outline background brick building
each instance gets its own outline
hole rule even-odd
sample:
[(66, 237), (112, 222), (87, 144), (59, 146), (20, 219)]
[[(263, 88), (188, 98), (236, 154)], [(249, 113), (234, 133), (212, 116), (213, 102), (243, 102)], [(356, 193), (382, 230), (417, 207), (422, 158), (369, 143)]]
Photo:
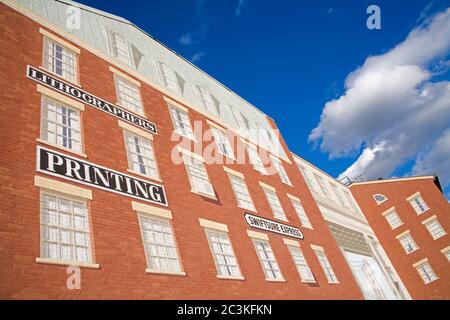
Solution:
[(397, 271), (413, 299), (450, 299), (450, 238), (448, 234), (450, 226), (450, 205), (444, 196), (437, 177), (433, 176), (416, 177), (360, 182), (351, 184), (350, 189), (365, 214), (367, 219)]

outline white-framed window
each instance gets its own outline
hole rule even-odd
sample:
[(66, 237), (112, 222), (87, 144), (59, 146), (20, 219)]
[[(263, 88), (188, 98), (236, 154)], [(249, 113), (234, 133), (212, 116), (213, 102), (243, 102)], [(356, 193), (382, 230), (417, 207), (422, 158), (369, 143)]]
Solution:
[(109, 32), (110, 46), (111, 53), (114, 57), (128, 65), (134, 67), (134, 61), (130, 44), (127, 42), (123, 36), (116, 32)]
[(280, 202), (276, 192), (267, 188), (263, 188), (264, 192), (267, 200), (270, 206), (272, 211), (275, 218), (287, 221), (287, 218)]
[(262, 174), (266, 175), (268, 173), (267, 172), (258, 153), (257, 147), (251, 144), (247, 144), (247, 151), (249, 156), (249, 160), (255, 170), (259, 171)]
[(424, 282), (426, 284), (430, 283), (438, 279), (437, 275), (436, 275), (428, 262), (424, 262), (422, 263), (421, 263), (415, 267), (420, 276)]
[(77, 53), (59, 43), (52, 40), (47, 37), (44, 37), (44, 68), (53, 73), (54, 73), (63, 78), (76, 83), (78, 82), (78, 68)]
[(41, 139), (53, 144), (70, 149), (76, 152), (82, 152), (82, 146), (80, 110), (77, 109), (44, 95), (42, 98), (41, 117)]
[(438, 239), (446, 235), (447, 234), (445, 230), (444, 230), (442, 226), (439, 222), (437, 218), (432, 218), (425, 222), (424, 225), (427, 229), (434, 240)]
[(206, 228), (205, 230), (207, 237), (210, 249), (213, 256), (216, 268), (219, 276), (228, 277), (240, 277), (242, 276), (236, 257), (229, 238), (227, 233), (222, 231), (215, 230)]
[(255, 209), (254, 204), (250, 195), (244, 178), (235, 175), (231, 173), (228, 173), (229, 178), (239, 207), (253, 211), (255, 211)]
[(338, 283), (338, 280), (330, 263), (324, 251), (320, 250), (314, 250), (314, 251), (324, 273), (329, 283)]
[(288, 245), (288, 248), (295, 265), (303, 282), (316, 282), (315, 278), (306, 260), (302, 251), (299, 247)]
[(157, 61), (157, 64), (158, 68), (161, 78), (162, 81), (166, 87), (175, 92), (181, 94), (182, 92), (178, 78), (176, 72), (175, 72), (166, 66), (166, 64), (161, 61)]
[(225, 132), (217, 128), (211, 128), (216, 144), (220, 153), (230, 158), (234, 159), (234, 154), (228, 138)]
[(387, 201), (387, 197), (381, 194), (374, 194), (373, 197), (374, 199), (377, 204), (378, 205), (386, 201)]
[(334, 193), (335, 193), (336, 197), (341, 205), (345, 206), (345, 203), (342, 195), (337, 185), (332, 183), (330, 183), (330, 184), (332, 188)]
[(129, 110), (138, 114), (143, 115), (144, 113), (140, 91), (140, 87), (135, 84), (123, 78), (116, 74), (114, 74), (115, 83), (118, 102), (119, 105)]
[(295, 199), (291, 199), (292, 204), (296, 212), (303, 227), (307, 228), (312, 229), (312, 226), (308, 217), (301, 202), (300, 201)]
[(236, 108), (230, 105), (229, 104), (229, 109), (230, 109), (236, 124), (239, 129), (249, 129), (249, 123), (248, 119), (244, 116), (243, 117), (242, 113), (237, 110), (236, 109)]
[(413, 238), (410, 233), (406, 233), (398, 238), (399, 241), (402, 246), (407, 254), (409, 254), (419, 249), (419, 248)]
[(88, 209), (86, 201), (70, 196), (62, 195), (45, 191), (41, 191), (40, 199), (41, 223), (41, 258), (53, 259), (63, 261), (72, 261), (82, 263), (92, 263), (91, 245)]
[(203, 162), (193, 157), (183, 154), (183, 160), (188, 176), (191, 186), (193, 192), (199, 193), (206, 196), (215, 198), (215, 193), (211, 183), (210, 182), (206, 169)]
[(196, 90), (204, 108), (211, 113), (215, 115), (220, 115), (220, 102), (211, 94), (205, 89), (201, 86), (195, 86)]
[(283, 278), (279, 267), (270, 245), (268, 241), (261, 240), (257, 239), (252, 239), (259, 259), (266, 277), (266, 279), (275, 280), (282, 280)]
[(423, 199), (420, 195), (418, 195), (409, 200), (409, 202), (416, 212), (418, 216), (419, 215), (429, 210), (429, 208)]
[(450, 263), (450, 246), (449, 246), (445, 248), (441, 250), (441, 251)]
[(176, 132), (182, 136), (186, 137), (190, 139), (194, 140), (195, 138), (191, 125), (188, 114), (189, 113), (185, 111), (170, 105), (169, 106), (170, 112), (173, 124)]
[(129, 165), (129, 169), (133, 171), (149, 177), (155, 179), (159, 179), (158, 170), (154, 154), (152, 143), (153, 142), (148, 139), (140, 136), (126, 130), (124, 130), (124, 135), (127, 154), (128, 161)]
[(182, 269), (176, 244), (171, 224), (169, 220), (164, 218), (156, 217), (142, 213), (138, 213), (140, 227), (144, 248), (148, 269), (151, 272), (177, 273), (181, 273)]
[(284, 167), (279, 159), (271, 155), (270, 156), (270, 157), (279, 175), (281, 180), (284, 184), (291, 185), (292, 185), (290, 180)]
[(306, 181), (308, 186), (309, 186), (310, 190), (315, 190), (314, 185), (314, 184), (305, 167), (297, 163), (297, 165), (303, 177)]
[(396, 210), (392, 210), (390, 211), (384, 215), (385, 218), (389, 224), (391, 228), (391, 229), (395, 229), (400, 226), (403, 225), (403, 222), (397, 213)]
[(316, 174), (314, 174), (314, 176), (319, 185), (321, 189), (323, 194), (328, 198), (331, 199), (331, 195), (327, 186), (326, 185), (324, 180), (323, 177), (320, 176)]

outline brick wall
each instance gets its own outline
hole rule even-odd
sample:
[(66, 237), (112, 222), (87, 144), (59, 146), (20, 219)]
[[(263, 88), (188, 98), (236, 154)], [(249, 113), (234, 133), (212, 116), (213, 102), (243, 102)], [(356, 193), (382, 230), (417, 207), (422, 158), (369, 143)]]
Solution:
[[(40, 232), (39, 189), (33, 185), (36, 172), (36, 149), (39, 132), (41, 94), (36, 91), (36, 82), (26, 78), (25, 73), (27, 64), (37, 67), (42, 65), (42, 52), (43, 38), (38, 28), (49, 30), (5, 5), (0, 3), (0, 30), (1, 110), (0, 124), (2, 149), (0, 166), (0, 298), (13, 299), (108, 298), (153, 299), (204, 299), (246, 298), (251, 299), (361, 299), (362, 295), (341, 253), (338, 248), (292, 158), (290, 164), (282, 162), (295, 188), (281, 183), (278, 175), (262, 176), (249, 165), (232, 164), (228, 166), (244, 174), (249, 190), (260, 216), (273, 219), (270, 208), (258, 181), (262, 181), (275, 187), (290, 223), (299, 227), (299, 221), (285, 193), (300, 197), (315, 230), (303, 230), (306, 239), (301, 242), (302, 249), (317, 279), (317, 284), (302, 283), (281, 236), (269, 232), (270, 243), (286, 282), (274, 283), (266, 281), (251, 240), (245, 231), (250, 228), (243, 219), (244, 211), (237, 208), (233, 191), (222, 165), (207, 165), (207, 171), (219, 200), (213, 201), (192, 193), (184, 165), (174, 165), (171, 160), (171, 150), (176, 143), (171, 141), (173, 126), (162, 93), (142, 82), (141, 92), (147, 117), (158, 126), (159, 133), (154, 140), (155, 155), (173, 216), (173, 230), (186, 276), (148, 274), (137, 215), (131, 208), (132, 199), (102, 190), (92, 188), (93, 200), (88, 203), (94, 260), (100, 265), (99, 269), (81, 268), (81, 290), (66, 289), (66, 266), (39, 264), (35, 261), (40, 254)], [(128, 167), (122, 130), (117, 123), (117, 119), (87, 105), (81, 115), (85, 151), (88, 161), (125, 173)], [(217, 279), (217, 274), (204, 231), (199, 224), (199, 217), (228, 225), (230, 238), (245, 281)], [(113, 103), (117, 101), (110, 64), (81, 47), (79, 66), (80, 82), (84, 90)], [(323, 246), (339, 280), (340, 284), (328, 284), (310, 244)], [(202, 115), (191, 110), (189, 114), (191, 122), (202, 121), (205, 129), (209, 127)]]

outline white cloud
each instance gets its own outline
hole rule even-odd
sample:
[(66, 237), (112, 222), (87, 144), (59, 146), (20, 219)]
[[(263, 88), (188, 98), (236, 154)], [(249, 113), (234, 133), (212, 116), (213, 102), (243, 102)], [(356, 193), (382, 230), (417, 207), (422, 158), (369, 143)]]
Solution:
[(192, 33), (187, 33), (183, 35), (182, 35), (179, 40), (179, 43), (183, 45), (191, 45), (193, 42)]
[[(387, 177), (400, 165), (404, 164), (407, 160), (416, 159), (417, 169), (427, 155), (418, 156), (428, 149), (434, 150), (443, 132), (450, 127), (450, 81), (436, 81), (434, 78), (437, 65), (440, 73), (448, 71), (446, 58), (450, 50), (450, 9), (447, 10), (427, 20), (427, 24), (422, 25), (412, 30), (406, 39), (385, 54), (368, 57), (363, 65), (348, 75), (345, 84), (345, 93), (337, 99), (327, 102), (324, 107), (319, 125), (311, 132), (309, 140), (320, 145), (321, 150), (328, 153), (331, 158), (359, 155), (356, 161), (340, 175), (352, 177), (364, 173), (367, 178)], [(433, 170), (434, 162), (429, 160), (427, 170)], [(450, 178), (442, 181), (444, 185), (450, 183)], [(447, 172), (435, 172), (442, 176)]]
[(417, 175), (427, 175), (437, 173), (439, 173), (439, 177), (442, 184), (450, 184), (450, 129), (447, 129), (442, 135), (432, 146), (429, 150), (423, 151), (418, 157), (414, 166), (412, 170), (412, 174)]
[(201, 60), (205, 54), (204, 52), (197, 52), (199, 53), (195, 53), (192, 57), (190, 61), (193, 63), (195, 63)]

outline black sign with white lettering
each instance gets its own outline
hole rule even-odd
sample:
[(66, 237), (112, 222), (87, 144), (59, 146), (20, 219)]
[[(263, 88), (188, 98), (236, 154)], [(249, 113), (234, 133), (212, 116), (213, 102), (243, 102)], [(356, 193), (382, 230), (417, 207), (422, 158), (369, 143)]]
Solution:
[(37, 146), (37, 171), (46, 174), (58, 177), (119, 194), (167, 206), (167, 200), (164, 188), (163, 186), (139, 179), (86, 161), (71, 157), (43, 147)]
[(244, 216), (247, 223), (252, 227), (284, 235), (297, 238), (303, 240), (304, 238), (303, 234), (298, 228), (264, 218), (247, 213)]
[(157, 134), (157, 129), (155, 124), (142, 117), (138, 116), (115, 105), (86, 92), (83, 90), (56, 78), (40, 70), (28, 65), (27, 68), (27, 77), (58, 91), (70, 97), (78, 100), (95, 108), (110, 114), (133, 125), (137, 126), (153, 134)]

